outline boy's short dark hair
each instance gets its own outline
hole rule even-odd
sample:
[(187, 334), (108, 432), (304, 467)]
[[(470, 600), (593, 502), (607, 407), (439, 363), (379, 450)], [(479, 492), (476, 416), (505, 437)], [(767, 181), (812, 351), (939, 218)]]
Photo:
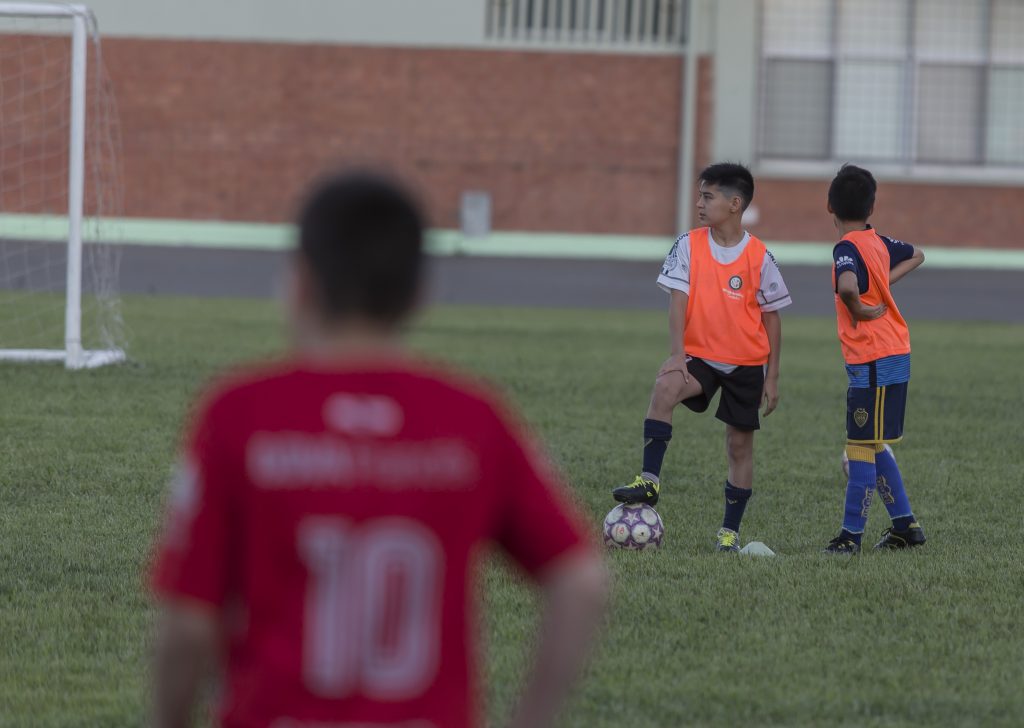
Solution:
[(423, 263), (423, 217), (411, 196), (395, 183), (374, 174), (361, 172), (335, 175), (324, 180), (310, 193), (299, 217), (299, 253), (308, 263), (320, 312), (329, 320), (342, 320), (353, 317), (369, 319), (385, 325), (396, 325), (412, 311), (417, 297)]
[(710, 165), (703, 170), (698, 179), (706, 184), (715, 185), (723, 189), (727, 189), (739, 196), (743, 201), (743, 210), (748, 207), (754, 197), (754, 182), (752, 174), (743, 164), (725, 162)]
[(877, 188), (877, 184), (872, 174), (867, 170), (851, 164), (844, 164), (831, 183), (828, 194), (828, 203), (834, 215), (842, 221), (856, 221), (867, 220), (873, 210)]

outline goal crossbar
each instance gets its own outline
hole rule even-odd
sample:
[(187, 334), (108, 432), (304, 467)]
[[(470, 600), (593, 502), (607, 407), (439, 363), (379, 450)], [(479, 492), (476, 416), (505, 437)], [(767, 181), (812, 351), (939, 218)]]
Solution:
[(9, 16), (32, 17), (69, 17), (73, 16), (92, 17), (90, 9), (85, 5), (69, 3), (52, 3), (0, 2), (0, 15)]

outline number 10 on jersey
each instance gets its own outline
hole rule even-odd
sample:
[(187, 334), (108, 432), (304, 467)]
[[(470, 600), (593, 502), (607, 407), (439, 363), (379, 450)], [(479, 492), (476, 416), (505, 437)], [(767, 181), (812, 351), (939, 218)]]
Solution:
[(421, 524), (406, 518), (384, 518), (358, 524), (341, 517), (313, 516), (301, 521), (298, 531), (298, 553), (308, 571), (303, 642), (303, 678), (309, 691), (334, 700), (357, 695), (379, 700), (406, 700), (421, 694), (432, 682), (439, 662), (441, 639), (441, 597), (444, 575), (444, 553), (436, 536)]

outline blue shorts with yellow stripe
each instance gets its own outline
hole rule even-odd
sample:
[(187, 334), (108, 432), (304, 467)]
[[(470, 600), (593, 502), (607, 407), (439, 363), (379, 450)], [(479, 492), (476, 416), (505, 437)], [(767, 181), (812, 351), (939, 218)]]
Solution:
[(871, 362), (846, 366), (849, 382), (847, 397), (847, 438), (850, 443), (893, 443), (902, 439), (908, 386), (910, 375), (910, 354), (887, 357)]

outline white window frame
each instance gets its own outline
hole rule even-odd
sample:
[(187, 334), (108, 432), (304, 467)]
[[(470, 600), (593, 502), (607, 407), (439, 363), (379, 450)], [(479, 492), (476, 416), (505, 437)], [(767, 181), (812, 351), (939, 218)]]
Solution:
[[(894, 181), (948, 183), (952, 180), (958, 183), (985, 185), (1019, 184), (1024, 181), (1024, 162), (999, 165), (982, 162), (970, 163), (940, 163), (916, 160), (918, 126), (917, 115), (919, 86), (918, 77), (922, 65), (947, 63), (954, 66), (982, 68), (986, 86), (993, 70), (1004, 68), (1024, 70), (1024, 63), (995, 59), (992, 52), (993, 40), (992, 24), (993, 0), (985, 1), (984, 16), (986, 44), (982, 54), (970, 58), (961, 53), (944, 54), (917, 50), (914, 39), (917, 0), (907, 1), (907, 49), (898, 51), (849, 52), (838, 47), (840, 17), (838, 0), (823, 0), (831, 5), (831, 41), (828, 53), (800, 51), (768, 52), (764, 47), (765, 9), (763, 0), (758, 5), (758, 40), (757, 105), (759, 117), (755, 129), (755, 172), (777, 178), (831, 178), (840, 163), (858, 160), (841, 158), (835, 152), (837, 141), (836, 116), (840, 99), (836, 91), (837, 64), (843, 60), (878, 61), (902, 60), (905, 65), (908, 89), (903, 122), (903, 145), (905, 158), (897, 160), (871, 160), (866, 162), (877, 177)], [(830, 149), (828, 158), (817, 160), (764, 157), (764, 129), (766, 71), (769, 60), (830, 61), (833, 65), (833, 78), (828, 136)], [(977, 133), (984, 136), (989, 122), (987, 105), (980, 109), (981, 120)], [(984, 157), (985, 145), (983, 136), (978, 143), (979, 154)], [(987, 98), (982, 94), (982, 104)]]

